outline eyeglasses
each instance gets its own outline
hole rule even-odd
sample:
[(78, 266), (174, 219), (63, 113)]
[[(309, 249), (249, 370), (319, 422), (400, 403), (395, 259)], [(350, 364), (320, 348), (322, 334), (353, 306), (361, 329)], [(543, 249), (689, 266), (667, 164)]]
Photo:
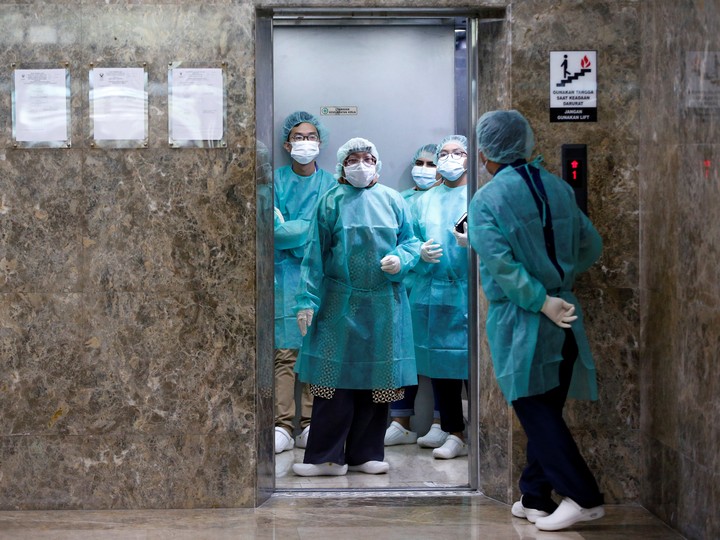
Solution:
[(467, 157), (467, 153), (463, 151), (457, 149), (450, 152), (442, 151), (438, 154), (439, 160), (445, 160), (452, 156), (453, 158), (458, 160), (464, 158), (462, 157)]
[(376, 159), (372, 156), (366, 156), (362, 158), (352, 157), (345, 160), (344, 165), (355, 166), (362, 162), (366, 165), (370, 166), (376, 164)]
[(298, 142), (306, 140), (308, 141), (317, 142), (319, 141), (319, 137), (317, 133), (313, 133), (306, 135), (301, 134), (297, 133), (290, 137), (290, 142)]

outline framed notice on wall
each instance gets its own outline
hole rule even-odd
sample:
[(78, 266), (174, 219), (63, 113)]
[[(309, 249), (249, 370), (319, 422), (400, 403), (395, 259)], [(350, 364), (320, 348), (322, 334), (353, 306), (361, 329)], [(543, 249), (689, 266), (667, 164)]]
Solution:
[(176, 62), (170, 64), (168, 75), (168, 127), (169, 143), (171, 147), (225, 147), (226, 105), (225, 76), (225, 65), (215, 68), (186, 66)]
[(686, 51), (685, 56), (685, 107), (707, 111), (720, 109), (720, 51)]
[(136, 148), (148, 146), (148, 80), (146, 67), (92, 67), (89, 72), (90, 125), (92, 137), (91, 147)]
[(13, 66), (12, 87), (12, 130), (13, 146), (18, 147), (62, 147), (66, 148), (71, 146), (70, 127), (70, 78), (67, 66), (59, 68), (46, 68), (26, 69)]
[(550, 56), (550, 122), (597, 122), (597, 51), (551, 51)]

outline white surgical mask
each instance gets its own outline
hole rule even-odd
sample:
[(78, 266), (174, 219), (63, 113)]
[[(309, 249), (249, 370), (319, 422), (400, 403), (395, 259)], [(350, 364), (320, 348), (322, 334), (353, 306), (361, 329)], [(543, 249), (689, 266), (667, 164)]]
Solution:
[(313, 161), (319, 154), (319, 142), (315, 141), (302, 141), (292, 142), (291, 157), (299, 163), (304, 165)]
[(431, 187), (436, 181), (436, 173), (437, 169), (423, 166), (416, 165), (411, 169), (411, 174), (416, 184), (421, 190), (425, 190)]
[(451, 157), (444, 160), (439, 163), (437, 170), (442, 177), (449, 181), (454, 181), (461, 177), (466, 171), (464, 164), (465, 158), (458, 160)]
[(357, 188), (364, 188), (368, 186), (376, 176), (376, 165), (367, 165), (362, 162), (356, 165), (348, 166), (344, 166), (344, 178), (352, 185)]

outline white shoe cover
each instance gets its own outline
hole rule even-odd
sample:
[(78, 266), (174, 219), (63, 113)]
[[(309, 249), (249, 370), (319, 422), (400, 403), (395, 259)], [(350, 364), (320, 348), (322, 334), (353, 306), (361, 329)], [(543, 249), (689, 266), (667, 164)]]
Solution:
[(433, 423), (430, 428), (427, 434), (417, 439), (417, 443), (420, 447), (427, 448), (440, 448), (445, 442), (450, 433), (441, 430), (440, 424)]
[(275, 427), (274, 445), (276, 454), (280, 453), (284, 451), (292, 449), (294, 446), (294, 442), (292, 437), (284, 428), (280, 427)]
[(535, 525), (538, 529), (546, 531), (555, 531), (567, 528), (578, 522), (585, 521), (589, 521), (601, 518), (605, 515), (604, 506), (598, 506), (586, 509), (581, 507), (574, 501), (568, 497), (564, 497), (557, 509), (550, 516), (537, 518)]
[(293, 471), (296, 475), (308, 477), (313, 476), (342, 476), (346, 474), (348, 470), (348, 465), (340, 465), (330, 462), (326, 463), (320, 464), (313, 464), (297, 463), (293, 464)]
[(400, 423), (393, 421), (387, 429), (384, 438), (384, 445), (389, 446), (405, 444), (414, 444), (418, 439), (417, 434), (404, 428)]
[(437, 459), (452, 459), (461, 456), (466, 456), (468, 453), (468, 445), (458, 437), (450, 434), (444, 444), (439, 448), (433, 449), (433, 457)]
[(551, 515), (544, 511), (536, 509), (524, 507), (521, 500), (516, 502), (512, 505), (511, 512), (514, 517), (526, 519), (531, 523), (535, 523), (538, 518), (545, 517)]
[(350, 471), (357, 472), (361, 472), (367, 474), (380, 474), (387, 473), (390, 467), (388, 463), (383, 461), (369, 461), (362, 464), (349, 466), (348, 469)]
[(300, 435), (295, 437), (295, 446), (302, 449), (306, 448), (310, 430), (310, 426), (308, 424), (303, 430)]

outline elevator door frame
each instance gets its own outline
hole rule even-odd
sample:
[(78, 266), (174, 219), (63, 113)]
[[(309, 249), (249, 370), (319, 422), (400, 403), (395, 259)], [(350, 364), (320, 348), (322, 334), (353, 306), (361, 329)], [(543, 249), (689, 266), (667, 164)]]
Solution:
[[(273, 116), (273, 28), (280, 25), (310, 25), (321, 26), (344, 25), (447, 25), (449, 19), (464, 19), (466, 32), (467, 97), (466, 108), (468, 139), (468, 201), (478, 188), (477, 155), (474, 127), (478, 117), (478, 25), (480, 20), (492, 17), (495, 13), (485, 13), (481, 10), (443, 9), (317, 9), (258, 9), (256, 16), (256, 138), (269, 149), (272, 163), (274, 149)], [(468, 249), (469, 274), (468, 299), (469, 346), (468, 355), (469, 369), (468, 486), (455, 486), (452, 491), (477, 491), (479, 486), (479, 421), (478, 408), (479, 400), (478, 357), (480, 342), (478, 299), (478, 273), (477, 258), (473, 250)], [(271, 457), (272, 464), (260, 462), (264, 456), (258, 453), (258, 473), (263, 474), (270, 469), (274, 472), (274, 453)], [(323, 491), (361, 491), (374, 492), (379, 490), (370, 488), (323, 489)], [(420, 490), (399, 487), (381, 490), (411, 492)], [(257, 426), (257, 432), (272, 432), (272, 426)], [(279, 492), (314, 491), (310, 489), (275, 489)], [(267, 371), (267, 367), (257, 365), (257, 373)], [(456, 99), (456, 118), (460, 117)], [(258, 356), (258, 362), (269, 361)]]

